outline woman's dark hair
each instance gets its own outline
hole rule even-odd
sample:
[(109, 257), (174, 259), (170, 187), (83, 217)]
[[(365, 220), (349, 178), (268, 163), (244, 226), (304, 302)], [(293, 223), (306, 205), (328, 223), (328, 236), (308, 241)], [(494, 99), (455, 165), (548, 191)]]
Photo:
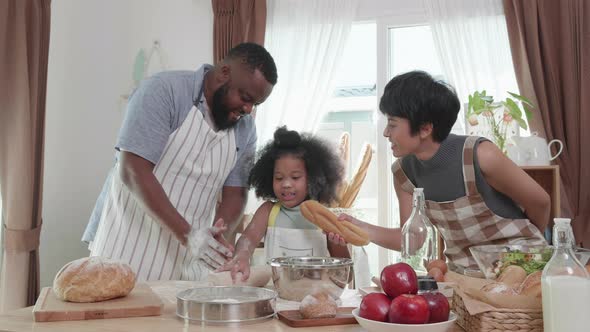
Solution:
[(431, 123), (433, 127), (433, 141), (442, 142), (449, 134), (456, 120), (460, 107), (459, 100), (453, 87), (442, 81), (436, 80), (426, 72), (420, 71), (412, 71), (393, 77), (386, 86), (379, 105), (380, 110), (383, 114), (408, 119), (410, 124), (411, 134), (416, 135), (423, 124)]
[(269, 200), (277, 200), (273, 187), (273, 181), (275, 161), (286, 155), (291, 155), (304, 160), (307, 176), (308, 197), (326, 204), (336, 200), (336, 191), (343, 178), (344, 168), (341, 160), (334, 148), (327, 142), (315, 136), (305, 133), (301, 134), (289, 130), (284, 126), (278, 128), (274, 134), (274, 140), (269, 142), (259, 151), (257, 160), (249, 176), (249, 185), (254, 188), (257, 197)]

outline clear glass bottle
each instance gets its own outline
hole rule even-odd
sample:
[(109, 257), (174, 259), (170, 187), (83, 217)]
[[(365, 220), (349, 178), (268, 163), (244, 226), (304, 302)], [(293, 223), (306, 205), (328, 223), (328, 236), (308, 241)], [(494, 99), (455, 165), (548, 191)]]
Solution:
[(425, 213), (425, 202), (423, 188), (415, 188), (413, 194), (413, 208), (410, 216), (403, 226), (401, 231), (402, 235), (401, 244), (401, 257), (402, 261), (411, 265), (418, 274), (426, 274), (426, 263), (438, 258), (436, 229)]
[(554, 253), (544, 268), (541, 279), (544, 328), (544, 332), (555, 332), (560, 331), (577, 332), (587, 331), (590, 327), (590, 277), (585, 268), (575, 256), (575, 243), (572, 229), (570, 223), (570, 219), (556, 217), (553, 232)]

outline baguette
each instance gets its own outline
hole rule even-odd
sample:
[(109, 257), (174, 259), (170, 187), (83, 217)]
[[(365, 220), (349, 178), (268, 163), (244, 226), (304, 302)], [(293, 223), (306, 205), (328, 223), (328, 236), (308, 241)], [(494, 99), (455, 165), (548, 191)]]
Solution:
[(336, 200), (330, 204), (330, 207), (340, 207), (340, 203), (346, 190), (348, 186), (348, 182), (345, 180), (343, 180), (339, 185), (336, 191)]
[(313, 200), (308, 200), (301, 203), (300, 207), (302, 215), (311, 222), (326, 232), (331, 232), (342, 236), (347, 242), (357, 246), (363, 246), (369, 243), (369, 235), (357, 226), (347, 221), (339, 221), (336, 215), (318, 202)]
[(343, 132), (340, 138), (339, 151), (339, 155), (345, 168), (344, 175), (347, 176), (348, 172), (348, 166), (350, 154), (350, 134), (347, 132)]
[(362, 159), (351, 181), (346, 189), (340, 202), (340, 207), (346, 208), (350, 208), (354, 202), (358, 194), (366, 176), (372, 157), (372, 148), (370, 144), (366, 144), (364, 147), (364, 151)]

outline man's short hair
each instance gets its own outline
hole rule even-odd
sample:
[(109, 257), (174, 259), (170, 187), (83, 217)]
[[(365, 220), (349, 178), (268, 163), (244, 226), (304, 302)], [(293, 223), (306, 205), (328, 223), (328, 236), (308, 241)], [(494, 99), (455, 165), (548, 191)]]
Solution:
[(268, 51), (262, 46), (258, 44), (248, 42), (239, 44), (230, 50), (224, 60), (237, 60), (239, 61), (253, 71), (257, 69), (262, 73), (265, 78), (270, 84), (275, 85), (277, 81), (277, 69), (274, 60)]
[(453, 87), (443, 81), (434, 79), (431, 75), (423, 71), (412, 71), (394, 77), (386, 86), (379, 105), (380, 111), (386, 115), (408, 119), (412, 135), (417, 134), (423, 124), (431, 123), (433, 127), (433, 141), (442, 142), (449, 134), (456, 120), (460, 107), (460, 103)]

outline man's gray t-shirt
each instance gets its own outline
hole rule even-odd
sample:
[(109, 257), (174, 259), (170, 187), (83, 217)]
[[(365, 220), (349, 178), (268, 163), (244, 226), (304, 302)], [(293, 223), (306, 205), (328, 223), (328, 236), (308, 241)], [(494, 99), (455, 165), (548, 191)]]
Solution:
[[(204, 64), (198, 71), (170, 71), (159, 73), (143, 81), (132, 95), (127, 106), (127, 112), (121, 128), (115, 148), (135, 154), (153, 163), (157, 164), (170, 135), (181, 125), (196, 102), (204, 100), (201, 90), (204, 74), (213, 67)], [(254, 120), (250, 115), (246, 115), (238, 122), (234, 128), (235, 139), (237, 148), (237, 162), (225, 181), (223, 186), (247, 187), (248, 175), (252, 165), (255, 153), (257, 136)], [(111, 169), (98, 198), (86, 229), (82, 238), (85, 243), (93, 240), (99, 223), (113, 173)]]

